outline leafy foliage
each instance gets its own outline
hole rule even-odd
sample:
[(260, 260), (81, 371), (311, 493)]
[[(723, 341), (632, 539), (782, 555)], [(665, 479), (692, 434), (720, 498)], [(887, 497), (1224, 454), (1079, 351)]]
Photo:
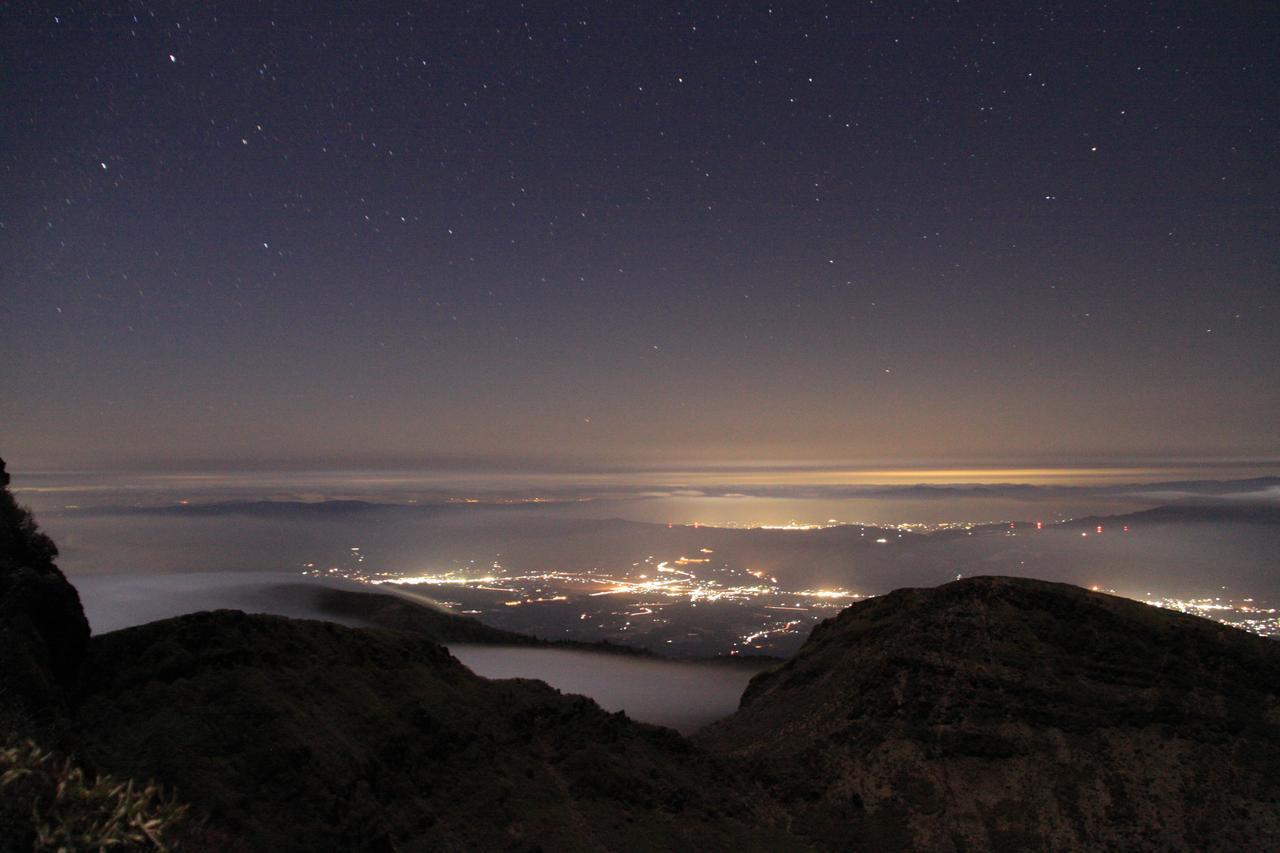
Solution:
[(152, 782), (140, 785), (105, 775), (91, 777), (67, 758), (61, 758), (28, 740), (14, 741), (0, 750), (0, 838), (8, 850), (169, 850), (174, 846), (166, 840), (186, 818), (188, 808), (165, 796), (159, 786)]

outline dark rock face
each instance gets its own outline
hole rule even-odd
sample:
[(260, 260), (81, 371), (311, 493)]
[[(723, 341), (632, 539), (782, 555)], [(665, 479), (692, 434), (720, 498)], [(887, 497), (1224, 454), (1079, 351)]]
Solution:
[(1275, 849), (1280, 840), (1280, 644), (1209, 622), (1065, 585), (1010, 578), (973, 578), (934, 589), (905, 589), (856, 605), (818, 626), (796, 658), (751, 682), (738, 713), (698, 736), (701, 745), (745, 759), (794, 817), (792, 826), (824, 847), (843, 849)]
[(39, 531), (29, 511), (17, 504), (7, 487), (10, 479), (0, 459), (0, 716), (8, 717), (10, 722), (45, 722), (55, 715), (74, 686), (87, 645), (90, 630), (77, 593), (53, 562), (58, 552), (52, 541)]
[(91, 765), (136, 778), (154, 777), (258, 850), (650, 850), (655, 849), (758, 850), (798, 849), (798, 842), (769, 825), (769, 817), (722, 764), (673, 732), (606, 713), (587, 698), (563, 695), (539, 681), (479, 679), (431, 640), (402, 633), (353, 629), (326, 623), (222, 611), (184, 616), (93, 638), (83, 698), (72, 722), (81, 739), (77, 750)]

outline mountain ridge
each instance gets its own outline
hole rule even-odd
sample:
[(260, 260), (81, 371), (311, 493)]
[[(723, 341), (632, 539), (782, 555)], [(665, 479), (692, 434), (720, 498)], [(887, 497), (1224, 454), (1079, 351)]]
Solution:
[(694, 740), (711, 751), (743, 759), (820, 847), (844, 847), (859, 839), (890, 848), (984, 849), (1121, 847), (1135, 849), (1264, 847), (1280, 834), (1280, 667), (1280, 645), (1219, 624), (1068, 585), (1019, 578), (977, 577), (929, 589), (904, 589), (856, 604), (815, 627), (803, 649), (788, 662), (751, 680), (738, 712), (698, 733)]

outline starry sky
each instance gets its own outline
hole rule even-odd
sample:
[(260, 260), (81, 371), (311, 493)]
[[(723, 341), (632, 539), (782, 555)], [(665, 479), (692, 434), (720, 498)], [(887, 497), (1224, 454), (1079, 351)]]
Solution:
[(3, 12), (0, 99), (0, 452), (16, 467), (236, 464), (451, 464), (590, 467), (737, 464), (1085, 465), (1126, 460), (1273, 460), (1280, 455), (1280, 72), (1280, 13), (1273, 3), (553, 3), (213, 4), (118, 3), (9, 5)]

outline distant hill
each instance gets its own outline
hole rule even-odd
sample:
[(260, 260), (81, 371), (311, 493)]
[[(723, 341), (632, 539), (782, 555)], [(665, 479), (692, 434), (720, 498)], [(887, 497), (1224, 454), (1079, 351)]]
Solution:
[(437, 643), (558, 648), (641, 657), (660, 657), (654, 653), (644, 649), (607, 642), (552, 641), (487, 625), (472, 617), (447, 612), (396, 594), (357, 591), (313, 584), (280, 584), (267, 592), (285, 596), (339, 622), (406, 632), (433, 640)]
[(283, 583), (266, 588), (263, 592), (273, 598), (284, 599), (347, 625), (382, 628), (416, 634), (443, 644), (452, 643), (523, 646), (540, 645), (542, 641), (528, 635), (489, 626), (472, 617), (456, 614), (391, 593), (357, 591), (312, 583)]
[(1280, 839), (1280, 645), (1215, 623), (1060, 584), (1012, 578), (972, 578), (932, 589), (904, 589), (857, 604), (817, 626), (800, 652), (783, 666), (753, 678), (737, 713), (701, 732), (696, 742), (713, 752), (740, 757), (792, 814), (793, 826), (829, 849), (1275, 849)]
[(1127, 514), (1107, 516), (1091, 516), (1062, 523), (1059, 527), (1092, 527), (1097, 525), (1138, 524), (1163, 524), (1230, 523), (1280, 526), (1280, 505), (1260, 503), (1222, 503), (1192, 503), (1167, 505)]

